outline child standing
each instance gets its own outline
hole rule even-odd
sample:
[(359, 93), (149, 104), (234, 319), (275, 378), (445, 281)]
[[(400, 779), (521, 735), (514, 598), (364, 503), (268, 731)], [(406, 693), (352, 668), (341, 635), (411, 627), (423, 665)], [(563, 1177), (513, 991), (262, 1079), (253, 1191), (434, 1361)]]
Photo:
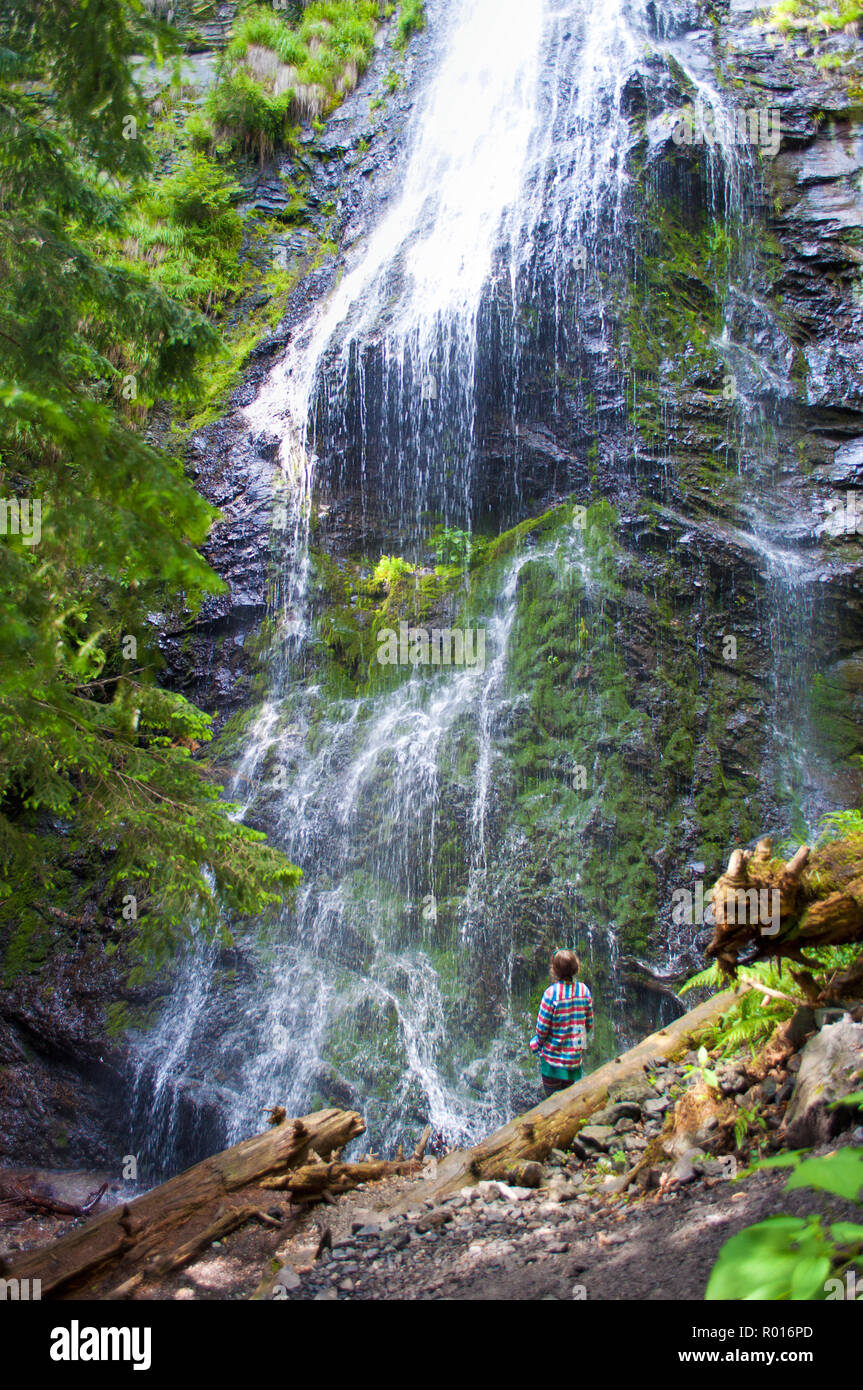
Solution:
[(552, 959), (550, 972), (552, 983), (543, 993), (537, 1020), (536, 1034), (530, 1043), (531, 1050), (539, 1054), (542, 1080), (545, 1094), (550, 1095), (569, 1086), (583, 1076), (583, 1055), (595, 1029), (592, 997), (589, 988), (578, 980), (580, 961), (574, 951), (557, 951)]

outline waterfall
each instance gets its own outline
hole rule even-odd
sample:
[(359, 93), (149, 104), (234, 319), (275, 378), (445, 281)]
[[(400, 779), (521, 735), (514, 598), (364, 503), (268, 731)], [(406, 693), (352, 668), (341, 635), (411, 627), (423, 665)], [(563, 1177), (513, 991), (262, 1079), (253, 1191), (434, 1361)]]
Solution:
[[(790, 379), (791, 345), (771, 306), (757, 296), (764, 217), (760, 206), (761, 178), (751, 141), (738, 138), (745, 113), (738, 112), (729, 94), (719, 90), (704, 75), (682, 63), (695, 94), (694, 121), (709, 127), (715, 138), (709, 149), (709, 166), (714, 188), (721, 188), (725, 220), (737, 236), (736, 259), (725, 297), (723, 332), (715, 347), (727, 366), (726, 387), (735, 405), (730, 443), (734, 446), (748, 494), (740, 507), (745, 528), (737, 532), (737, 540), (756, 552), (763, 577), (763, 620), (768, 639), (771, 684), (770, 731), (761, 782), (765, 804), (777, 805), (777, 828), (810, 841), (818, 834), (818, 820), (832, 805), (820, 780), (812, 748), (814, 733), (810, 708), (810, 693), (816, 668), (811, 647), (817, 608), (818, 568), (807, 561), (795, 524), (793, 492), (784, 484), (775, 433), (783, 405), (794, 398)], [(769, 355), (752, 344), (751, 311), (762, 336), (768, 334), (772, 349)], [(759, 113), (759, 129), (779, 137), (771, 118)]]
[[(402, 195), (371, 235), (332, 294), (313, 313), (247, 413), (251, 429), (281, 436), (281, 462), (289, 480), (313, 474), (318, 433), (324, 445), (341, 434), (355, 434), (350, 444), (364, 460), (378, 438), (379, 463), (406, 527), (433, 503), (441, 505), (446, 520), (471, 513), (475, 437), (477, 325), (481, 299), (492, 273), (514, 276), (517, 245), (514, 226), (533, 133), (539, 120), (539, 80), (546, 9), (540, 4), (525, 6), (517, 0), (475, 0), (450, 14), (441, 63), (414, 121)], [(441, 491), (443, 453), (457, 455), (449, 485)]]
[[(428, 1122), (451, 1143), (469, 1143), (537, 1098), (533, 1064), (526, 1050), (547, 936), (567, 945), (579, 898), (583, 837), (606, 833), (572, 796), (571, 771), (548, 738), (553, 795), (539, 810), (533, 839), (524, 828), (542, 791), (507, 790), (514, 812), (501, 817), (502, 788), (534, 713), (513, 672), (516, 651), (524, 658), (526, 609), (544, 589), (567, 594), (577, 617), (576, 653), (594, 631), (614, 628), (605, 608), (615, 564), (562, 503), (552, 527), (522, 536), (496, 559), (485, 590), (464, 577), (462, 620), (483, 643), (484, 660), (437, 670), (417, 661), (401, 680), (347, 695), (328, 686), (316, 655), (313, 524), (321, 498), (349, 496), (366, 525), (409, 561), (421, 561), (433, 525), (494, 534), (530, 517), (533, 500), (523, 464), (539, 437), (526, 423), (573, 401), (625, 481), (633, 437), (625, 409), (627, 376), (619, 297), (635, 244), (629, 163), (636, 140), (627, 94), (649, 55), (672, 54), (703, 107), (721, 113), (723, 100), (676, 42), (676, 7), (632, 0), (438, 0), (428, 6), (434, 69), (409, 123), (400, 191), (369, 233), (348, 249), (344, 273), (301, 323), (245, 414), (249, 435), (277, 443), (282, 482), (273, 510), (279, 558), (267, 694), (249, 729), (231, 795), (304, 872), (296, 900), (267, 931), (236, 923), (237, 951), (227, 963), (202, 944), (184, 961), (160, 1025), (138, 1048), (137, 1128), (168, 1167), (180, 1152), (176, 1094), (209, 1085), (228, 1140), (251, 1132), (268, 1104), (299, 1114), (324, 1100), (362, 1108), (375, 1146), (388, 1153)], [(581, 943), (609, 986), (599, 1004), (604, 1056), (638, 1034), (623, 984), (619, 922), (610, 911), (584, 920)], [(741, 214), (753, 174), (749, 154), (721, 144), (709, 155), (707, 200), (726, 217)], [(748, 533), (773, 578), (773, 617), (786, 609), (792, 578), (753, 513)], [(612, 691), (607, 701), (634, 757), (644, 720)], [(543, 826), (569, 826), (568, 859), (542, 861)], [(741, 415), (742, 447), (769, 436), (752, 414)], [(716, 350), (735, 363), (747, 349), (735, 340), (730, 309), (728, 337)], [(551, 467), (584, 467), (543, 446)], [(487, 457), (496, 434), (506, 439), (491, 469)], [(777, 743), (783, 666), (777, 661)], [(548, 902), (526, 891), (547, 880)], [(771, 618), (777, 653), (789, 646)]]

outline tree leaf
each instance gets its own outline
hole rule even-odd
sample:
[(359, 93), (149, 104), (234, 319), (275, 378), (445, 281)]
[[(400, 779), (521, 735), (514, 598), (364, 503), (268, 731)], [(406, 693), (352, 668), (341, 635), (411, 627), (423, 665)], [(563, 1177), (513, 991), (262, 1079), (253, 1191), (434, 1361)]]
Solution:
[(790, 1296), (793, 1301), (807, 1301), (826, 1297), (825, 1283), (830, 1276), (833, 1267), (831, 1259), (826, 1255), (809, 1255), (801, 1258), (795, 1263), (791, 1276)]
[(706, 1301), (734, 1300), (743, 1301), (777, 1300), (789, 1298), (794, 1270), (801, 1259), (821, 1255), (820, 1242), (808, 1221), (797, 1217), (777, 1216), (748, 1228), (731, 1237), (722, 1248), (710, 1276), (705, 1294)]
[(863, 1245), (863, 1225), (850, 1222), (837, 1222), (830, 1225), (829, 1229), (831, 1237), (837, 1244), (845, 1246), (858, 1246)]
[(863, 1152), (847, 1147), (823, 1158), (812, 1158), (802, 1161), (788, 1179), (785, 1186), (786, 1191), (803, 1188), (809, 1188), (829, 1192), (852, 1201), (858, 1201), (863, 1183)]

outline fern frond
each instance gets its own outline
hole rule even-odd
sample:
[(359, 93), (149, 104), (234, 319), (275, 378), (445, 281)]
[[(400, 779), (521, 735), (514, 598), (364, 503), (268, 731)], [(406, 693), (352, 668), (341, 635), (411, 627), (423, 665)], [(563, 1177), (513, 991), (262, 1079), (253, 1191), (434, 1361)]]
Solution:
[(683, 994), (693, 989), (709, 987), (720, 987), (723, 982), (723, 977), (718, 963), (714, 962), (711, 966), (692, 977), (680, 987), (678, 993)]

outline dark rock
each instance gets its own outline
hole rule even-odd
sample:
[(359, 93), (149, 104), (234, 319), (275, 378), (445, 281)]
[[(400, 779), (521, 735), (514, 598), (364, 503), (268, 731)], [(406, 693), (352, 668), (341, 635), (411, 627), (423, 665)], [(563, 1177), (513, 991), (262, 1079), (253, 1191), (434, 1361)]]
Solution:
[(301, 1287), (302, 1281), (300, 1277), (297, 1273), (291, 1266), (286, 1264), (279, 1271), (274, 1284), (273, 1292), (276, 1297), (279, 1291), (291, 1292)]
[(808, 1037), (816, 1031), (815, 1013), (812, 1007), (805, 1005), (797, 1008), (788, 1024), (788, 1038), (795, 1050), (801, 1048)]
[(643, 1102), (656, 1098), (657, 1094), (656, 1089), (646, 1080), (632, 1079), (627, 1081), (613, 1082), (609, 1085), (607, 1095), (608, 1105), (626, 1102), (641, 1106)]
[(831, 1105), (861, 1087), (859, 1078), (863, 1060), (863, 1026), (846, 1018), (822, 1028), (806, 1045), (793, 1095), (786, 1114), (786, 1132), (789, 1147), (797, 1148), (825, 1142), (857, 1121), (858, 1111), (854, 1106), (831, 1109)]
[(53, 1168), (83, 1165), (118, 1172), (128, 1147), (127, 1112), (123, 1091), (123, 1062), (120, 1048), (104, 1035), (104, 1011), (121, 993), (120, 973), (114, 960), (104, 954), (94, 923), (93, 931), (85, 933), (86, 948), (75, 952), (70, 942), (68, 951), (58, 942), (48, 963), (38, 971), (17, 976), (0, 993), (0, 1055), (3, 1059), (0, 1086), (0, 1162)]
[(671, 1106), (671, 1100), (666, 1096), (654, 1096), (644, 1101), (642, 1108), (643, 1114), (646, 1120), (655, 1120), (661, 1118)]
[[(522, 1164), (513, 1177), (513, 1182), (518, 1186), (530, 1188), (538, 1188), (543, 1180), (543, 1169), (541, 1163), (534, 1161), (530, 1161)], [(566, 1161), (566, 1156), (562, 1155), (563, 1160)]]
[(687, 1184), (695, 1180), (697, 1176), (695, 1168), (692, 1162), (688, 1157), (684, 1156), (677, 1160), (675, 1164), (672, 1166), (670, 1175), (672, 1181), (683, 1184)]
[(636, 1121), (626, 1116), (622, 1116), (614, 1126), (615, 1132), (619, 1134), (629, 1134), (637, 1128)]
[(446, 1207), (437, 1207), (419, 1220), (415, 1228), (418, 1234), (425, 1234), (439, 1229), (454, 1219), (454, 1214), (452, 1210)]
[(356, 1208), (353, 1214), (351, 1224), (351, 1231), (353, 1235), (363, 1232), (378, 1232), (385, 1221), (377, 1211), (366, 1208)]
[(588, 1125), (579, 1131), (578, 1137), (582, 1144), (594, 1149), (606, 1150), (614, 1137), (613, 1127), (606, 1125)]
[(737, 1162), (733, 1154), (727, 1154), (712, 1158), (705, 1157), (694, 1162), (693, 1166), (698, 1174), (706, 1178), (727, 1181), (733, 1179), (737, 1173)]
[(790, 1078), (784, 1081), (777, 1092), (776, 1099), (777, 1103), (784, 1104), (789, 1100), (793, 1092), (794, 1084), (794, 1080)]
[(719, 1071), (718, 1076), (719, 1089), (724, 1096), (739, 1096), (747, 1090), (750, 1083), (745, 1073), (733, 1068), (724, 1068)]
[(815, 1010), (815, 1020), (816, 1026), (819, 1030), (830, 1024), (836, 1023), (846, 1016), (847, 1011), (843, 1008), (820, 1008)]
[(659, 1167), (641, 1169), (635, 1179), (636, 1184), (642, 1191), (648, 1191), (657, 1189), (660, 1185), (663, 1173), (669, 1170)]

